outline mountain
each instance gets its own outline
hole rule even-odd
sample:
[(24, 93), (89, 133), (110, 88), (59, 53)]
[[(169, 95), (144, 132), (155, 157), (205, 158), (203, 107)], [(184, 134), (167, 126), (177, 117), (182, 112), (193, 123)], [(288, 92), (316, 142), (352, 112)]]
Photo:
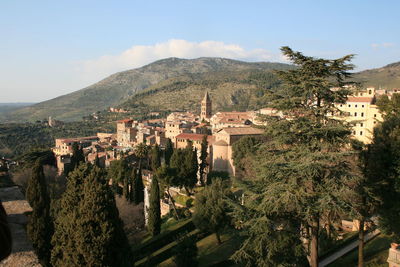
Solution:
[[(251, 63), (222, 58), (207, 58), (189, 59), (167, 58), (136, 69), (116, 73), (95, 84), (75, 92), (30, 106), (4, 113), (0, 117), (0, 121), (31, 121), (40, 120), (51, 116), (57, 120), (75, 121), (94, 112), (108, 109), (108, 107), (124, 107), (138, 114), (151, 111), (192, 110), (198, 110), (199, 102), (206, 89), (212, 94), (214, 110), (240, 110), (257, 108), (263, 105), (262, 97), (266, 89), (274, 89), (280, 85), (271, 70), (283, 70), (293, 68), (293, 65), (265, 62)], [(400, 88), (400, 61), (380, 68), (363, 71), (355, 74), (355, 79), (362, 82), (364, 86), (372, 86), (385, 89)]]
[(400, 88), (400, 61), (395, 63), (389, 64), (383, 67), (362, 71), (356, 74), (355, 78), (359, 81), (366, 87), (372, 87), (384, 89), (389, 89)]
[(220, 58), (207, 58), (189, 59), (167, 58), (139, 68), (121, 72), (112, 75), (99, 82), (78, 91), (11, 112), (7, 114), (8, 121), (30, 121), (39, 120), (51, 116), (59, 120), (64, 120), (68, 121), (79, 120), (84, 116), (100, 110), (104, 110), (111, 106), (116, 106), (126, 101), (135, 94), (158, 83), (175, 77), (197, 75), (202, 73), (225, 72), (231, 72), (251, 70), (260, 70), (283, 69), (289, 68), (287, 64), (275, 63), (248, 63), (235, 60)]

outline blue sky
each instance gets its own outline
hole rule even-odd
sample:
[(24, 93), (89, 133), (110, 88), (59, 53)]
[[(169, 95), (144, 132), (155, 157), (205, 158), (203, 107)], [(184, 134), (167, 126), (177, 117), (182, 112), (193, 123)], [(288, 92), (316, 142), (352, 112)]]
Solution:
[(400, 60), (400, 1), (337, 0), (303, 1), (298, 0), (262, 1), (207, 0), (197, 1), (130, 1), (72, 0), (42, 1), (0, 0), (0, 102), (41, 101), (77, 90), (96, 82), (115, 72), (138, 67), (158, 59), (173, 56), (188, 58), (203, 56), (215, 56), (228, 57), (249, 61), (284, 61), (279, 52), (281, 46), (287, 45), (308, 55), (331, 58), (339, 57), (351, 53), (358, 54), (354, 62), (359, 70), (378, 67)]

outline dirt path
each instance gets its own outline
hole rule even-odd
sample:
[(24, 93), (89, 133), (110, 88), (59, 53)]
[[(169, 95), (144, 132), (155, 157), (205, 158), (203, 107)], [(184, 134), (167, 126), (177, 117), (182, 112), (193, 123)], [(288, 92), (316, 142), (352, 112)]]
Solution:
[(24, 213), (32, 210), (25, 198), (17, 186), (8, 187), (0, 188), (0, 198), (8, 216), (9, 225), (12, 233), (13, 243), (12, 254), (6, 259), (0, 262), (0, 267), (22, 267), (41, 266), (39, 263), (37, 258), (33, 251), (32, 245), (28, 240), (26, 232), (27, 217)]

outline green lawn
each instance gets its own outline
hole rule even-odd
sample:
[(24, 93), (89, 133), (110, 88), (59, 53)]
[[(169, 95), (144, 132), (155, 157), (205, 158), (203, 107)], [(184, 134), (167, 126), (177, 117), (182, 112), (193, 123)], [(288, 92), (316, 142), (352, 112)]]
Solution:
[(210, 235), (201, 240), (198, 243), (197, 241), (199, 266), (209, 266), (225, 260), (228, 260), (235, 251), (240, 247), (241, 243), (240, 237), (236, 234), (232, 233), (226, 233), (221, 236), (222, 244), (218, 245), (215, 234)]
[[(367, 267), (379, 267), (383, 266), (387, 267), (388, 265), (386, 261), (388, 254), (388, 250), (390, 246), (391, 240), (388, 236), (381, 234), (366, 244), (364, 249), (365, 265)], [(332, 267), (356, 266), (358, 259), (358, 250), (355, 250), (350, 253), (340, 258), (337, 261), (327, 266)]]
[[(226, 233), (221, 236), (222, 244), (218, 246), (216, 238), (214, 234), (209, 235), (197, 242), (199, 267), (203, 267), (212, 265), (220, 262), (229, 259), (232, 254), (238, 249), (241, 243), (239, 236), (235, 235), (232, 233)], [(175, 266), (171, 258), (158, 265), (161, 267), (171, 267)]]

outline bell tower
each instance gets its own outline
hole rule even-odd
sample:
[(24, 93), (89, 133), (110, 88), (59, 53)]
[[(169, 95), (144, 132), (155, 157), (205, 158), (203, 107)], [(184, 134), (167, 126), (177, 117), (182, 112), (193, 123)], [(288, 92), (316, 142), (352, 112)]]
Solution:
[(209, 96), (208, 92), (206, 92), (204, 97), (202, 101), (201, 102), (201, 109), (200, 120), (203, 121), (203, 120), (207, 121), (211, 118), (212, 114), (211, 112), (212, 112), (211, 108), (212, 104), (211, 100)]

